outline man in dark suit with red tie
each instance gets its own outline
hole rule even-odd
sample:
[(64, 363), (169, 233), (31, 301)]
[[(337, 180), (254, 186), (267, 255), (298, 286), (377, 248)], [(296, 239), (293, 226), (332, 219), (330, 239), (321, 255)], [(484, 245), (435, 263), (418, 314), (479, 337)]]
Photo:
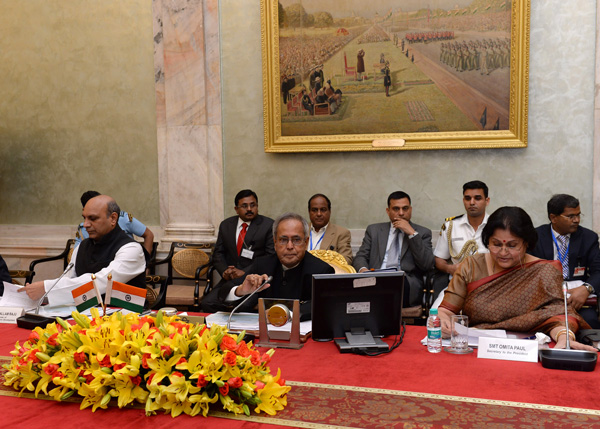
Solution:
[(233, 216), (226, 219), (220, 224), (217, 240), (213, 257), (213, 264), (224, 280), (231, 280), (245, 275), (244, 268), (248, 267), (255, 258), (265, 255), (275, 255), (272, 232), (273, 220), (267, 217), (258, 214), (258, 197), (251, 189), (239, 191), (235, 198), (235, 210), (238, 216)]
[(272, 219), (258, 214), (258, 196), (251, 190), (247, 189), (239, 192), (235, 197), (235, 210), (237, 215), (228, 218), (221, 222), (212, 260), (213, 265), (223, 280), (217, 284), (211, 292), (202, 299), (202, 309), (207, 312), (215, 312), (215, 305), (219, 302), (218, 291), (225, 282), (245, 276), (248, 268), (257, 258), (267, 255), (275, 255), (272, 229), (273, 223)]
[(598, 236), (595, 232), (579, 225), (581, 220), (581, 213), (579, 200), (568, 194), (556, 194), (547, 203), (548, 217), (551, 223), (537, 227), (538, 239), (537, 246), (529, 253), (539, 258), (550, 260), (559, 260), (563, 266), (563, 276), (569, 287), (569, 302), (594, 329), (600, 329), (597, 310), (585, 304), (590, 294), (600, 294), (600, 252)]

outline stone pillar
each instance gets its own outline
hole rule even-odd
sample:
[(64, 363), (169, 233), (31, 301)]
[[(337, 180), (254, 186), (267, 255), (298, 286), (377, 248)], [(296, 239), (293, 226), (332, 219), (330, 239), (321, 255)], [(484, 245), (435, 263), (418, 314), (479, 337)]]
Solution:
[(159, 182), (160, 223), (164, 233), (161, 248), (166, 249), (172, 241), (214, 242), (223, 211), (222, 131), (218, 0), (153, 0), (154, 30), (154, 46)]

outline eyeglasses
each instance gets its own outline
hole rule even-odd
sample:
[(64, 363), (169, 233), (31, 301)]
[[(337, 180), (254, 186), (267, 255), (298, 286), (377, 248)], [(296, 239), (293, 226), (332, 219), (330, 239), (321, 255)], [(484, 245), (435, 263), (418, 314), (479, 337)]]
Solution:
[(281, 246), (287, 246), (288, 242), (291, 241), (293, 245), (293, 246), (297, 247), (304, 243), (305, 241), (306, 240), (298, 236), (291, 237), (291, 238), (283, 236), (277, 238), (277, 243)]
[(505, 249), (507, 252), (512, 253), (516, 253), (520, 252), (523, 246), (523, 243), (507, 243), (506, 245), (502, 245), (495, 243), (490, 243), (488, 246), (489, 251), (492, 253), (498, 253), (502, 250)]
[(570, 220), (571, 221), (573, 221), (577, 219), (581, 220), (582, 219), (584, 215), (581, 213), (577, 214), (565, 215), (561, 214), (559, 215)]
[(256, 203), (251, 203), (249, 204), (243, 204), (239, 206), (236, 207), (243, 209), (245, 209), (243, 210), (250, 208), (252, 209), (258, 206), (257, 205)]

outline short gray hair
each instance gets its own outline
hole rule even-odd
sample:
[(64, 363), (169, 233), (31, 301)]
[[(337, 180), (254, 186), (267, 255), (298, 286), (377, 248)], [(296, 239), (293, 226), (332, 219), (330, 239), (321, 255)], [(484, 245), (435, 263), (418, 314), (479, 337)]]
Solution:
[(113, 200), (112, 200), (107, 203), (107, 213), (108, 217), (110, 217), (112, 213), (117, 213), (119, 216), (121, 211), (121, 210), (118, 204)]
[(273, 226), (273, 238), (275, 239), (277, 235), (277, 230), (279, 225), (282, 221), (291, 220), (295, 220), (301, 222), (303, 226), (304, 238), (307, 238), (309, 235), (309, 225), (305, 218), (298, 214), (291, 212), (286, 212), (275, 219)]

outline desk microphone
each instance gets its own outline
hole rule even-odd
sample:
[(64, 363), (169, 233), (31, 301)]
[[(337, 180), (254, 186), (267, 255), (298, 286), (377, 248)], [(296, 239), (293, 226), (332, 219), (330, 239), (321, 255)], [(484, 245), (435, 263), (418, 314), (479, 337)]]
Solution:
[(567, 301), (567, 285), (564, 281), (563, 289), (565, 313), (566, 341), (566, 349), (544, 349), (539, 351), (540, 360), (543, 367), (551, 369), (558, 369), (578, 371), (593, 371), (597, 361), (597, 352), (570, 349), (570, 344), (568, 320)]
[(39, 314), (39, 310), (44, 300), (49, 293), (64, 276), (73, 268), (74, 264), (72, 261), (66, 268), (60, 276), (45, 293), (39, 300), (34, 313), (27, 313), (17, 319), (17, 326), (27, 329), (33, 329), (38, 326), (44, 327), (48, 324), (56, 321), (56, 319), (52, 317), (40, 316)]
[(260, 286), (251, 293), (246, 296), (240, 304), (239, 304), (232, 310), (228, 319), (227, 326), (228, 332), (230, 329), (230, 325), (231, 319), (234, 313), (245, 303), (256, 293), (262, 289), (266, 284), (273, 280), (273, 276), (269, 276)]

